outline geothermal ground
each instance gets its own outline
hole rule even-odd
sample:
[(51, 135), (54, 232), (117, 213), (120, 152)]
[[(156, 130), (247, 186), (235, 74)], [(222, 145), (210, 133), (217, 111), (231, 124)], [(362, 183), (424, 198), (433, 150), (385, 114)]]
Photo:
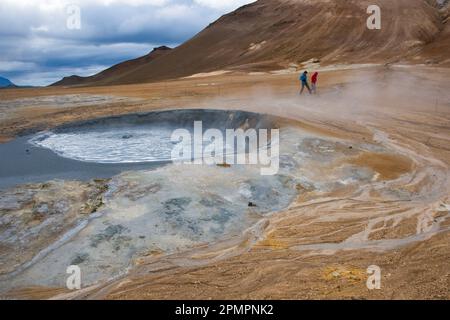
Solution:
[[(288, 70), (272, 73), (222, 73), (204, 74), (174, 81), (114, 87), (22, 89), (0, 91), (0, 150), (2, 154), (0, 173), (0, 296), (20, 298), (91, 299), (372, 299), (450, 299), (450, 221), (450, 73), (449, 69), (418, 66), (359, 66), (329, 67), (321, 72), (320, 93), (316, 96), (298, 95), (297, 74)], [(180, 166), (162, 161), (167, 155), (167, 127), (161, 126), (150, 132), (136, 124), (135, 117), (157, 118), (163, 109), (163, 114), (175, 114), (173, 122), (207, 113), (213, 113), (219, 127), (232, 118), (232, 126), (269, 124), (280, 129), (280, 172), (274, 176), (261, 176), (259, 168), (252, 166)], [(66, 269), (69, 264), (79, 264), (83, 273), (83, 290), (71, 292), (65, 289)], [(381, 290), (367, 290), (367, 267), (377, 265), (382, 271)], [(140, 159), (142, 143), (156, 137), (160, 144), (147, 159)], [(114, 133), (96, 126), (112, 120), (116, 125)], [(104, 156), (112, 153), (114, 161), (108, 164)]]

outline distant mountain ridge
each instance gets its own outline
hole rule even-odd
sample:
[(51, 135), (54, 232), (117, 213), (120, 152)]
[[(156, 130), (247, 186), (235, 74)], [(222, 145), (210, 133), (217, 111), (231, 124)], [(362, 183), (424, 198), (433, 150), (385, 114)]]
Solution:
[(17, 86), (8, 79), (0, 76), (0, 88), (16, 87)]
[(142, 83), (184, 77), (199, 73), (206, 73), (220, 70), (239, 71), (264, 71), (285, 69), (292, 65), (300, 66), (307, 61), (319, 60), (322, 64), (393, 63), (437, 64), (450, 67), (450, 31), (449, 14), (450, 2), (446, 0), (380, 0), (376, 2), (382, 13), (382, 30), (368, 30), (366, 22), (368, 17), (367, 8), (374, 3), (369, 0), (259, 0), (223, 16), (188, 41), (172, 50), (165, 50), (155, 60), (147, 56), (117, 65), (95, 76), (86, 78), (76, 77), (66, 78), (54, 85), (112, 85)]
[(51, 85), (52, 86), (68, 86), (83, 85), (95, 83), (99, 85), (103, 83), (107, 84), (110, 78), (123, 76), (128, 73), (132, 72), (137, 68), (155, 60), (166, 54), (172, 50), (172, 49), (166, 46), (161, 46), (156, 48), (155, 48), (148, 54), (142, 57), (135, 59), (126, 61), (113, 66), (95, 75), (87, 77), (82, 77), (75, 75), (63, 78), (63, 79)]

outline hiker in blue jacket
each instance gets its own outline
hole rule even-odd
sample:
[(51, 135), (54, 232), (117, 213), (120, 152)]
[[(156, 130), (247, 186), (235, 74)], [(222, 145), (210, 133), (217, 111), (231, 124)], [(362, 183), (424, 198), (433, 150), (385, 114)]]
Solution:
[(308, 83), (308, 72), (306, 71), (300, 76), (299, 80), (301, 81), (301, 89), (300, 94), (302, 94), (304, 90), (305, 86), (306, 87), (311, 95), (311, 89)]

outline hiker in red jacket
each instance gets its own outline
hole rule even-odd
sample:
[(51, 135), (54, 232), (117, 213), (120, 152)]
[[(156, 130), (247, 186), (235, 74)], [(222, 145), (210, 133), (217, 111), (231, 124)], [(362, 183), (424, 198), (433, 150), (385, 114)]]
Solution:
[(317, 91), (318, 72), (316, 72), (312, 75), (311, 80), (312, 86), (311, 91), (315, 94)]

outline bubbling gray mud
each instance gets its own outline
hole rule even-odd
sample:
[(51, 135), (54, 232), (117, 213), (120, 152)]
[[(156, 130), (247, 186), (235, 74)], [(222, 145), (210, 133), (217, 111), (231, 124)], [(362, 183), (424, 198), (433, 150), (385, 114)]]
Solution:
[(237, 111), (199, 110), (172, 110), (140, 114), (136, 114), (114, 117), (95, 119), (88, 121), (68, 124), (49, 131), (39, 133), (31, 136), (21, 137), (13, 141), (0, 145), (0, 189), (8, 188), (27, 183), (40, 183), (55, 179), (74, 180), (86, 181), (90, 179), (103, 178), (109, 178), (126, 171), (135, 170), (151, 170), (171, 162), (171, 151), (174, 146), (170, 138), (173, 130), (183, 128), (192, 132), (194, 121), (202, 121), (204, 131), (210, 128), (216, 128), (220, 130), (241, 128), (242, 126), (256, 129), (261, 128), (272, 128), (273, 119), (266, 115)]
[[(67, 278), (66, 270), (68, 266), (75, 264), (81, 267), (83, 286), (120, 276), (136, 263), (138, 257), (155, 254), (172, 254), (225, 240), (238, 238), (250, 227), (255, 225), (265, 217), (288, 207), (297, 197), (302, 190), (327, 191), (352, 184), (361, 185), (373, 181), (375, 173), (367, 169), (346, 165), (341, 165), (332, 170), (327, 169), (335, 161), (369, 150), (378, 150), (378, 146), (364, 145), (348, 147), (347, 142), (312, 135), (298, 128), (282, 126), (280, 136), (280, 172), (273, 176), (261, 176), (259, 166), (239, 165), (228, 167), (209, 165), (182, 165), (170, 164), (150, 170), (125, 172), (110, 179), (102, 201), (103, 205), (93, 214), (81, 217), (73, 230), (61, 235), (60, 239), (36, 252), (32, 262), (18, 267), (15, 273), (0, 276), (0, 290), (38, 285), (63, 287)], [(244, 125), (254, 128), (270, 128), (274, 125), (269, 117), (243, 112), (191, 110), (185, 111), (163, 112), (97, 120), (58, 128), (52, 132), (64, 140), (67, 133), (110, 132), (111, 128), (120, 131), (120, 135), (110, 138), (115, 141), (121, 140), (121, 134), (136, 134), (131, 125), (136, 125), (143, 131), (156, 127), (170, 128), (191, 127), (193, 121), (203, 120), (206, 128), (239, 128)], [(13, 247), (15, 239), (2, 239), (4, 247)], [(9, 199), (8, 206), (20, 208), (20, 204), (14, 205)], [(149, 125), (154, 120), (155, 126)]]
[[(155, 112), (148, 114), (141, 114), (101, 119), (71, 125), (58, 128), (52, 131), (39, 134), (30, 140), (32, 144), (48, 149), (63, 157), (79, 161), (101, 163), (137, 163), (179, 160), (184, 159), (172, 159), (172, 152), (174, 144), (171, 140), (172, 133), (178, 129), (187, 129), (193, 134), (193, 126), (195, 121), (202, 121), (204, 131), (211, 128), (222, 130), (223, 132), (227, 129), (236, 129), (246, 126), (257, 129), (270, 127), (270, 119), (266, 116), (247, 112), (231, 111), (199, 110), (171, 110), (173, 111)], [(225, 146), (225, 153), (229, 153), (228, 149), (233, 150), (232, 146)]]
[[(123, 174), (112, 179), (108, 186), (109, 190), (104, 197), (104, 206), (93, 215), (80, 220), (76, 235), (68, 232), (51, 252), (45, 251), (46, 256), (39, 255), (39, 260), (19, 274), (10, 279), (5, 279), (9, 286), (18, 287), (31, 285), (64, 286), (67, 277), (66, 267), (75, 264), (81, 267), (84, 285), (106, 280), (120, 275), (133, 265), (136, 258), (154, 253), (170, 254), (240, 236), (243, 231), (256, 223), (265, 216), (288, 206), (296, 196), (295, 179), (285, 176), (268, 177), (261, 176), (258, 168), (235, 167), (227, 169), (215, 166), (203, 166), (171, 165), (152, 171), (131, 172)], [(249, 207), (248, 202), (253, 202), (257, 207)]]

